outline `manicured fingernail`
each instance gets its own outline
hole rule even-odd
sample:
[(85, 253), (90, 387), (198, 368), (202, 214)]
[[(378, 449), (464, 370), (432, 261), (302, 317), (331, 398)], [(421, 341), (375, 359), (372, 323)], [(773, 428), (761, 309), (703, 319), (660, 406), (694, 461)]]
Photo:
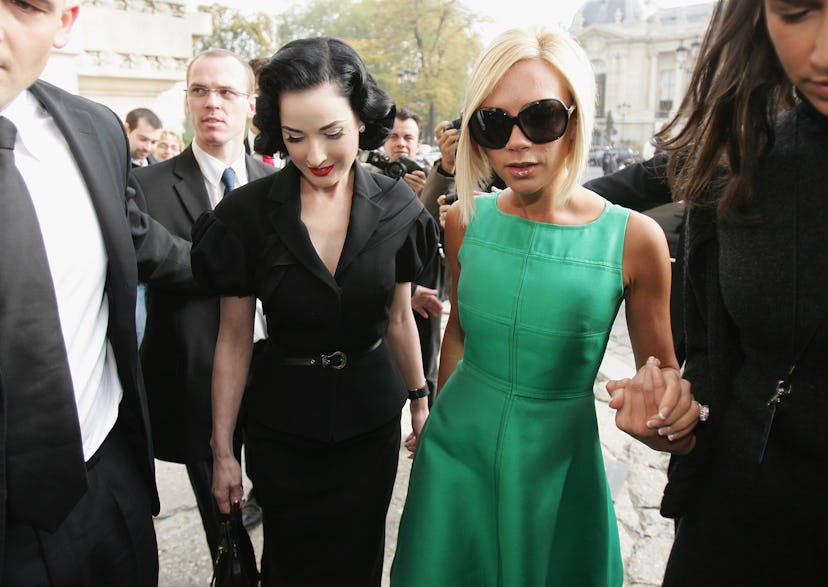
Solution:
[(673, 441), (675, 440), (677, 435), (673, 434), (669, 435), (667, 437), (669, 441)]
[(647, 358), (647, 364), (656, 365), (658, 364), (658, 360), (655, 357), (651, 356)]
[(653, 429), (654, 428), (658, 428), (661, 424), (662, 423), (657, 420), (648, 420), (646, 423), (647, 428)]
[(668, 438), (671, 431), (670, 427), (663, 427), (658, 429), (658, 435), (661, 436), (668, 436)]
[(665, 419), (669, 416), (670, 412), (670, 408), (661, 408), (659, 411), (659, 415), (663, 421)]

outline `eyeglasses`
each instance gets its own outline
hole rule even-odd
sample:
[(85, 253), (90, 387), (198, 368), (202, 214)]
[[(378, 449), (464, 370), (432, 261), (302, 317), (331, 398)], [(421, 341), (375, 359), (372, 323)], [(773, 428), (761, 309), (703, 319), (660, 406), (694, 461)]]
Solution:
[(509, 140), (515, 125), (517, 125), (526, 137), (535, 144), (542, 144), (555, 141), (565, 134), (571, 114), (576, 108), (574, 103), (568, 107), (556, 97), (533, 102), (523, 106), (515, 118), (502, 109), (496, 108), (480, 108), (475, 111), (469, 122), (469, 129), (473, 140), (483, 148), (498, 149), (505, 147)]
[(220, 98), (225, 101), (232, 101), (237, 100), (243, 97), (247, 97), (251, 94), (241, 92), (231, 88), (219, 88), (213, 89), (202, 86), (193, 86), (184, 90), (189, 97), (196, 99), (204, 99), (210, 94), (215, 93)]

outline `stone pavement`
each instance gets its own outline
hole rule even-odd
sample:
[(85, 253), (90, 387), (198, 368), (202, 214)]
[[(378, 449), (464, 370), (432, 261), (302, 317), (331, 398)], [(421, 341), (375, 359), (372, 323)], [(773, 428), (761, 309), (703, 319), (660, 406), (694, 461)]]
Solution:
[[(614, 412), (607, 405), (608, 398), (604, 386), (607, 379), (628, 376), (635, 371), (622, 307), (611, 334), (610, 341), (595, 386), (597, 416), (606, 466), (616, 508), (625, 573), (625, 587), (659, 586), (674, 533), (672, 521), (660, 518), (658, 509), (666, 478), (667, 456), (652, 451), (618, 430), (614, 424)], [(158, 538), (160, 565), (160, 586), (165, 587), (205, 586), (210, 584), (211, 566), (198, 512), (183, 465), (157, 462), (157, 473), (162, 510), (155, 523)], [(411, 462), (402, 447), (396, 484), (388, 514), (385, 576), (382, 585), (388, 586), (388, 572), (396, 543), (396, 530), (403, 507)], [(261, 553), (262, 533), (260, 528), (251, 534), (257, 553)], [(403, 437), (411, 430), (407, 407), (403, 413)]]

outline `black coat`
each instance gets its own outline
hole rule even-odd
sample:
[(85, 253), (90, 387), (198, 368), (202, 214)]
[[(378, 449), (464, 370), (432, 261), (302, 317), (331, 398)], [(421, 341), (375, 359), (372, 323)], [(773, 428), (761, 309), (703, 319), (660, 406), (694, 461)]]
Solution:
[[(147, 402), (139, 366), (135, 320), (136, 287), (138, 280), (164, 283), (169, 287), (185, 284), (192, 278), (189, 268), (189, 243), (172, 238), (163, 228), (138, 210), (127, 187), (127, 177), (130, 167), (128, 144), (122, 122), (112, 111), (101, 105), (71, 94), (39, 80), (29, 89), (52, 117), (67, 142), (85, 181), (96, 213), (108, 259), (106, 290), (109, 306), (108, 340), (112, 346), (123, 391), (120, 415), (131, 446), (137, 454), (154, 513), (158, 513), (159, 505), (154, 476), (154, 468)], [(5, 421), (0, 421), (0, 451), (2, 464), (11, 468), (16, 454), (25, 453), (25, 446), (6, 446)], [(0, 555), (2, 551), (5, 523), (3, 507), (0, 511)], [(0, 500), (5, 504), (6, 488), (4, 475), (0, 475)], [(4, 388), (0, 371), (0, 399), (10, 391)], [(44, 435), (49, 431), (33, 430), (31, 434)], [(38, 499), (38, 495), (29, 495), (27, 499)]]
[(276, 174), (238, 189), (219, 204), (214, 213), (206, 214), (194, 228), (193, 269), (200, 284), (224, 295), (255, 296), (262, 300), (268, 323), (269, 340), (262, 356), (256, 361), (247, 406), (248, 426), (264, 427), (323, 441), (348, 439), (379, 427), (397, 417), (407, 398), (406, 387), (387, 344), (351, 362), (342, 370), (282, 365), (281, 357), (305, 357), (342, 350), (347, 354), (368, 348), (386, 333), (388, 314), (396, 283), (416, 282), (425, 264), (434, 256), (437, 244), (436, 225), (406, 183), (368, 172), (356, 165), (350, 217), (345, 243), (334, 276), (317, 255), (300, 215), (300, 171), (291, 163)]
[[(217, 296), (195, 291), (177, 291), (149, 284), (147, 291), (147, 323), (141, 350), (141, 360), (145, 376), (156, 458), (167, 461), (185, 463), (211, 458), (209, 443), (212, 431), (211, 404), (211, 382), (213, 358), (219, 323), (219, 301)], [(139, 206), (176, 236), (189, 240), (193, 223), (205, 211), (211, 208), (203, 177), (190, 147), (177, 156), (167, 161), (133, 170), (128, 181), (135, 190)], [(273, 173), (274, 168), (246, 156), (248, 176), (251, 181)]]

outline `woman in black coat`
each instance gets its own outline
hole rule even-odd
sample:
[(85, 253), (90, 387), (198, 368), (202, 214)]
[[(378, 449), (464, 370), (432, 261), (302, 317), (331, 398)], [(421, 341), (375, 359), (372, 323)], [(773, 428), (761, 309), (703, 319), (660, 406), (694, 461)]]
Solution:
[(669, 168), (672, 193), (690, 207), (686, 225), (686, 372), (698, 401), (709, 406), (709, 419), (696, 428), (697, 445), (690, 454), (673, 458), (661, 512), (678, 520), (676, 537), (664, 579), (664, 585), (808, 585), (824, 574), (828, 512), (824, 499), (828, 451), (825, 418), (828, 413), (828, 392), (824, 373), (828, 342), (828, 249), (825, 245), (828, 132), (828, 6), (825, 1), (806, 2), (725, 0), (717, 3), (687, 94), (676, 117), (659, 138), (670, 153)]
[(221, 321), (213, 374), (213, 416), (214, 494), (222, 512), (243, 496), (240, 467), (232, 452), (232, 437), (250, 365), (255, 298), (261, 299), (268, 322), (268, 343), (254, 364), (244, 426), (249, 473), (263, 510), (265, 543), (262, 565), (263, 585), (379, 585), (382, 571), (386, 514), (394, 483), (400, 445), (400, 410), (410, 398), (415, 438), (427, 417), (426, 391), (417, 333), (410, 307), (410, 286), (437, 245), (434, 222), (405, 183), (364, 171), (356, 162), (358, 148), (374, 149), (384, 141), (394, 121), (394, 107), (351, 47), (337, 39), (319, 38), (290, 42), (277, 52), (262, 72), (255, 124), (260, 130), (256, 150), (290, 155), (288, 166), (267, 179), (250, 183), (229, 195), (194, 227), (193, 269), (201, 284), (221, 294)]

